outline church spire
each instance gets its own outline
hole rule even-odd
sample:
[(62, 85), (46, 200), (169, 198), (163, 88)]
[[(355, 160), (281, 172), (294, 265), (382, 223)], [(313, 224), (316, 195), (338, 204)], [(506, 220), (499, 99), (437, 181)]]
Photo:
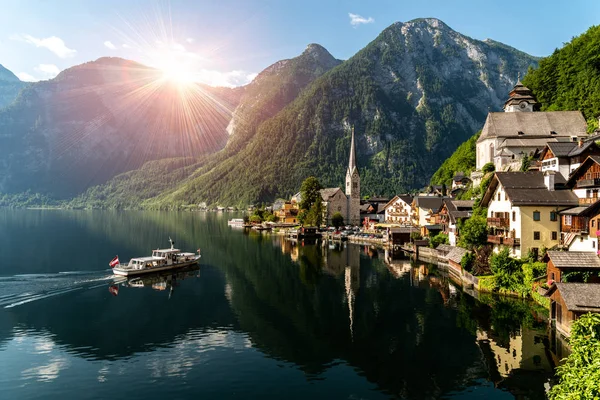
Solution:
[(351, 175), (352, 174), (356, 167), (355, 154), (354, 131), (354, 126), (352, 126), (351, 146), (350, 153), (348, 171)]

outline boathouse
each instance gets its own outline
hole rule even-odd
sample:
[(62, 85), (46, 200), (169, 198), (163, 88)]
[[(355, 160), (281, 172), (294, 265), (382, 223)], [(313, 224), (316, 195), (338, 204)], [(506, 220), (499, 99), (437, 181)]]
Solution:
[(551, 319), (555, 324), (557, 331), (566, 336), (570, 336), (572, 322), (587, 312), (600, 313), (600, 284), (572, 283), (554, 283), (547, 291), (546, 296), (550, 298), (551, 302)]
[[(567, 251), (548, 251), (546, 256), (547, 266), (547, 277), (548, 281), (557, 282), (565, 282), (564, 274), (578, 272), (592, 272), (597, 274), (591, 274), (590, 279), (593, 282), (600, 282), (598, 275), (600, 272), (600, 259), (595, 252)], [(568, 280), (573, 282), (573, 278)]]

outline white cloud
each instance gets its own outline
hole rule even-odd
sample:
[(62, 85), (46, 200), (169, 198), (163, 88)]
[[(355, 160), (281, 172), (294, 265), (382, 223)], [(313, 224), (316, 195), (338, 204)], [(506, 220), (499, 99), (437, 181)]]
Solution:
[(42, 47), (48, 49), (56, 55), (61, 58), (66, 58), (73, 57), (77, 51), (73, 49), (68, 48), (63, 40), (59, 37), (53, 36), (46, 38), (37, 38), (30, 35), (11, 35), (10, 39), (14, 40), (23, 41), (27, 43), (35, 45), (37, 47)]
[(356, 27), (362, 24), (367, 24), (375, 22), (375, 20), (371, 17), (366, 18), (362, 16), (357, 14), (349, 13), (350, 20), (350, 24), (355, 27)]
[(187, 39), (186, 37), (186, 42), (190, 43), (190, 44), (194, 42), (194, 39), (190, 37), (188, 37)]
[(21, 81), (30, 82), (34, 82), (39, 80), (37, 79), (31, 75), (25, 72), (19, 72), (15, 74)]
[(50, 79), (56, 77), (60, 72), (60, 70), (56, 65), (52, 64), (41, 64), (34, 68), (37, 72), (38, 72), (42, 74), (42, 79)]
[(172, 46), (174, 50), (184, 52), (186, 51), (185, 47), (182, 45), (174, 42)]
[(131, 46), (125, 43), (125, 44), (122, 45), (123, 48), (128, 49), (132, 48)]
[(113, 50), (117, 49), (116, 48), (116, 46), (110, 41), (105, 41), (104, 43), (104, 47), (105, 46), (110, 49)]

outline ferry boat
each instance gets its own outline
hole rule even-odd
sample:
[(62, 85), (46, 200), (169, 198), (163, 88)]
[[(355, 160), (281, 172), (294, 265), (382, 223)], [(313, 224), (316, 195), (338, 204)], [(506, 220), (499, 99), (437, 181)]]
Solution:
[(229, 226), (239, 227), (243, 227), (245, 223), (243, 218), (235, 218), (228, 221), (228, 223)]
[(170, 249), (161, 249), (153, 250), (152, 255), (148, 257), (144, 257), (132, 258), (127, 264), (120, 264), (117, 257), (109, 264), (113, 269), (113, 274), (121, 276), (129, 276), (171, 270), (197, 264), (200, 257), (200, 250), (198, 249), (198, 254), (193, 253), (183, 252), (179, 249), (174, 248), (174, 241), (169, 238), (171, 246)]

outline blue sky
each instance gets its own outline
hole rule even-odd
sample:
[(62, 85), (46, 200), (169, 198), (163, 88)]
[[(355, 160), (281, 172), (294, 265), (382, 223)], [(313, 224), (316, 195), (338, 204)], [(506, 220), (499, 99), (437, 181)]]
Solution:
[(134, 60), (157, 67), (198, 71), (198, 79), (215, 84), (237, 85), (245, 83), (264, 68), (278, 60), (297, 56), (310, 42), (324, 45), (336, 58), (347, 59), (375, 38), (381, 31), (394, 22), (423, 17), (436, 17), (447, 23), (451, 28), (476, 39), (491, 38), (537, 56), (547, 55), (600, 21), (600, 2), (596, 0), (507, 2), (475, 0), (379, 0), (364, 1), (346, 0), (234, 0), (158, 1), (120, 0), (88, 1), (62, 0), (3, 0), (0, 17), (0, 63), (23, 78), (30, 80), (49, 79), (65, 68), (105, 56), (116, 56)]

